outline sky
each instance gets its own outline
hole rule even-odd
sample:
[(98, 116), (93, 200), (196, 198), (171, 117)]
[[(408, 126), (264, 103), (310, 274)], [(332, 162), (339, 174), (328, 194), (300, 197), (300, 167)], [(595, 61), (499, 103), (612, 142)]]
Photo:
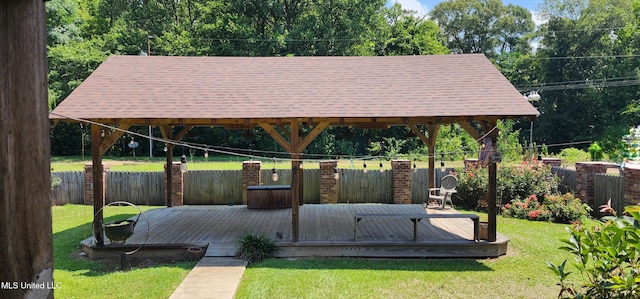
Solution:
[[(401, 4), (404, 9), (409, 9), (418, 11), (421, 14), (425, 14), (437, 4), (443, 1), (439, 0), (388, 0), (388, 4), (389, 3), (397, 2)], [(544, 0), (502, 0), (503, 4), (514, 4), (528, 9), (533, 12), (536, 11), (536, 7)]]

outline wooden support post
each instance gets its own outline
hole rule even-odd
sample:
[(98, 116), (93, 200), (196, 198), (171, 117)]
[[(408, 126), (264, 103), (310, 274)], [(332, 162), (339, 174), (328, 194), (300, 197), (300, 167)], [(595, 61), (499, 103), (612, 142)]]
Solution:
[[(496, 241), (497, 235), (497, 163), (490, 163), (488, 167), (488, 241), (492, 242)], [(487, 132), (490, 130), (488, 137), (492, 140), (494, 147), (497, 147), (497, 142), (498, 130), (496, 126), (498, 121), (493, 120), (488, 123), (488, 125), (484, 131)]]
[(172, 191), (172, 186), (173, 184), (171, 182), (173, 173), (172, 168), (173, 160), (172, 162), (173, 154), (173, 144), (167, 144), (166, 147), (167, 147), (166, 158), (166, 183), (167, 181), (166, 188), (166, 204), (167, 208), (172, 206), (172, 202), (171, 197), (173, 190)]
[(100, 145), (102, 141), (103, 128), (92, 123), (91, 128), (92, 154), (92, 168), (93, 176), (92, 180), (93, 186), (93, 199), (94, 211), (93, 234), (99, 247), (104, 245), (104, 239), (102, 227), (103, 219), (104, 196), (103, 191), (103, 174), (102, 155), (100, 151)]
[(7, 0), (0, 2), (0, 238), (0, 281), (3, 287), (0, 288), (0, 298), (53, 298), (54, 291), (50, 289), (20, 288), (12, 289), (12, 282), (45, 284), (53, 286), (53, 242), (50, 194), (50, 131), (48, 115), (47, 97), (46, 17), (44, 0)]
[(429, 182), (429, 188), (435, 188), (437, 184), (436, 182), (435, 167), (435, 144), (437, 136), (439, 129), (439, 124), (430, 124), (428, 131), (429, 134), (428, 139), (429, 143), (428, 144), (429, 166), (430, 173), (429, 174), (430, 179)]
[(300, 162), (299, 160), (301, 156), (299, 146), (299, 125), (297, 120), (293, 120), (291, 123), (290, 132), (291, 139), (290, 143), (290, 147), (293, 151), (291, 152), (292, 164), (292, 184), (291, 189), (292, 195), (291, 200), (292, 198), (292, 236), (293, 242), (297, 242), (299, 239), (299, 205), (301, 201), (301, 196), (303, 185), (303, 179), (302, 170), (299, 169)]

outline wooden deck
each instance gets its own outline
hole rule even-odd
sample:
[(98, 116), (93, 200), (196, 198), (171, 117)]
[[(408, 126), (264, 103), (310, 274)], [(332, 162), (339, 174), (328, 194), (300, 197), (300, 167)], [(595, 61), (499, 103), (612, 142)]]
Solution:
[[(499, 234), (496, 242), (481, 241), (477, 242), (473, 241), (473, 221), (469, 219), (424, 219), (417, 224), (417, 241), (413, 240), (413, 222), (409, 219), (362, 219), (358, 225), (357, 241), (354, 241), (354, 215), (358, 213), (381, 214), (450, 213), (458, 213), (455, 209), (430, 206), (426, 209), (423, 205), (359, 204), (345, 204), (321, 205), (307, 204), (300, 207), (300, 236), (298, 242), (292, 242), (291, 229), (291, 209), (264, 210), (248, 209), (244, 205), (228, 206), (186, 206), (149, 210), (139, 219), (134, 235), (126, 242), (129, 246), (145, 243), (149, 245), (167, 245), (176, 244), (209, 245), (204, 256), (233, 256), (236, 249), (234, 241), (247, 232), (252, 232), (265, 235), (275, 240), (280, 249), (275, 255), (282, 257), (335, 256), (344, 257), (495, 257), (506, 254), (508, 239)], [(147, 239), (147, 218), (150, 229)]]

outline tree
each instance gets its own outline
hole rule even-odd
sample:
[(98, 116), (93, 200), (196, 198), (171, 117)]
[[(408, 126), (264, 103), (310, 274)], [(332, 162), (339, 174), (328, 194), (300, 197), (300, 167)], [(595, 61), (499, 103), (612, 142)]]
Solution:
[(437, 4), (430, 13), (431, 18), (439, 25), (446, 40), (447, 47), (454, 53), (484, 53), (491, 57), (498, 53), (515, 49), (518, 45), (525, 44), (529, 41), (523, 39), (527, 34), (533, 31), (534, 25), (530, 12), (522, 7), (512, 5), (504, 6), (500, 0), (449, 0)]

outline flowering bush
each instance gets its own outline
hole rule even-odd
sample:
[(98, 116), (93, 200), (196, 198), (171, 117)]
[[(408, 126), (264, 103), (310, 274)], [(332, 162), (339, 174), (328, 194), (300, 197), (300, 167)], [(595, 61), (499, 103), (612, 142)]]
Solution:
[[(541, 199), (545, 194), (552, 194), (556, 193), (559, 182), (559, 178), (551, 173), (550, 167), (538, 162), (532, 163), (525, 162), (515, 166), (506, 166), (498, 168), (497, 177), (497, 183), (498, 203), (503, 204), (510, 203), (515, 200), (524, 200), (532, 194)], [(467, 209), (481, 209), (486, 208), (488, 173), (485, 168), (475, 167), (471, 167), (459, 175), (459, 182), (453, 198), (455, 204)]]
[(502, 216), (540, 221), (551, 221), (561, 223), (569, 223), (580, 220), (581, 216), (587, 216), (591, 210), (587, 205), (582, 203), (579, 199), (574, 197), (572, 193), (568, 193), (563, 195), (547, 195), (541, 204), (538, 200), (536, 195), (532, 195), (523, 201), (517, 199), (509, 203), (505, 204), (502, 208)]
[(572, 193), (567, 193), (563, 195), (546, 195), (542, 205), (550, 212), (552, 221), (559, 223), (570, 223), (578, 220), (583, 216), (587, 216), (592, 210), (587, 204), (583, 203), (579, 198), (575, 198)]
[(536, 195), (532, 195), (523, 200), (516, 199), (509, 203), (505, 204), (502, 209), (502, 214), (507, 217), (511, 217), (515, 218), (535, 220), (542, 221), (548, 221), (550, 214), (541, 204), (538, 200)]

